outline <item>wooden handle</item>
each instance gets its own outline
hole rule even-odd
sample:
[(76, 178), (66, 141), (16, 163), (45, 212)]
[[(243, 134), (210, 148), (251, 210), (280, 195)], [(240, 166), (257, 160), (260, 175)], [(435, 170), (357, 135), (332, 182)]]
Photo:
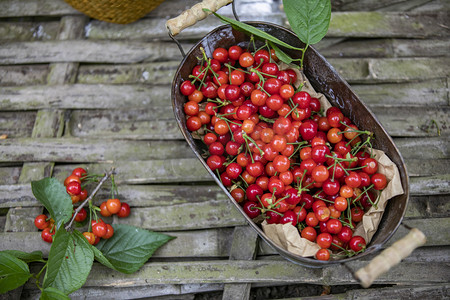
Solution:
[(394, 266), (398, 264), (400, 261), (408, 256), (417, 248), (425, 244), (426, 240), (426, 236), (421, 231), (413, 227), (407, 235), (393, 244), (388, 248), (384, 250), (367, 265), (356, 272), (355, 276), (360, 282), (363, 287), (366, 288), (370, 287), (374, 280)]
[(172, 36), (174, 36), (181, 32), (182, 30), (191, 26), (195, 24), (199, 21), (207, 17), (211, 13), (202, 11), (204, 8), (208, 9), (213, 12), (230, 3), (234, 0), (204, 0), (201, 2), (196, 4), (189, 9), (186, 10), (177, 17), (170, 19), (166, 22), (166, 26)]

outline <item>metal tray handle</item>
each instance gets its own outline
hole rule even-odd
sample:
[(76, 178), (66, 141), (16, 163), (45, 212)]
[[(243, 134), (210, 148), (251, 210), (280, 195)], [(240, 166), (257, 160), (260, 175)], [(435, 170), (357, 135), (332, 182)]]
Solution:
[(174, 18), (170, 19), (166, 22), (166, 26), (171, 36), (174, 36), (178, 34), (184, 29), (189, 27), (195, 24), (199, 21), (205, 19), (211, 13), (204, 12), (203, 9), (206, 8), (214, 12), (226, 5), (233, 2), (233, 0), (204, 0), (201, 2), (196, 4), (189, 9), (186, 10), (178, 16)]

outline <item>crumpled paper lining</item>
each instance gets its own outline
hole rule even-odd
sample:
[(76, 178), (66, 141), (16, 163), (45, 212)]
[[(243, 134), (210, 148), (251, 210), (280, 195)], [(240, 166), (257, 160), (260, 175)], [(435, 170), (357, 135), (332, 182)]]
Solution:
[[(403, 188), (401, 183), (400, 174), (397, 167), (382, 150), (372, 149), (375, 158), (378, 162), (378, 172), (385, 175), (388, 183), (386, 187), (382, 192), (377, 204), (377, 209), (373, 206), (365, 213), (362, 220), (356, 227), (354, 234), (361, 236), (369, 243), (376, 231), (383, 215), (388, 200), (398, 195), (403, 194)], [(320, 248), (317, 244), (301, 237), (297, 228), (291, 224), (269, 224), (265, 221), (261, 224), (264, 232), (275, 244), (290, 252), (303, 257), (307, 257), (314, 256)], [(316, 92), (305, 75), (295, 68), (298, 77), (296, 84), (297, 87), (302, 81), (304, 85), (302, 90), (306, 91), (313, 97), (319, 99), (323, 109), (325, 111), (332, 106), (324, 95)], [(279, 69), (286, 69), (288, 65), (284, 65)], [(379, 192), (375, 191), (376, 196), (378, 197)]]

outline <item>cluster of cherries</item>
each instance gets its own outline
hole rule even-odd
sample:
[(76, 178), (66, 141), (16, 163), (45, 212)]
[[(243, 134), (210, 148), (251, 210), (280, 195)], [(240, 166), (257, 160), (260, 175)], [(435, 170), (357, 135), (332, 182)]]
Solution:
[[(90, 244), (95, 245), (100, 241), (100, 238), (107, 239), (111, 238), (114, 233), (113, 227), (109, 224), (104, 222), (101, 218), (97, 218), (97, 210), (104, 217), (109, 217), (115, 214), (120, 218), (128, 217), (130, 213), (130, 207), (127, 203), (123, 202), (116, 198), (112, 198), (102, 202), (99, 208), (89, 204), (90, 216), (90, 225), (87, 231), (82, 233)], [(86, 200), (88, 196), (88, 193), (86, 189), (82, 188), (82, 183), (88, 178), (92, 179), (97, 177), (100, 175), (95, 175), (89, 176), (85, 169), (81, 168), (75, 168), (69, 176), (65, 178), (64, 183), (67, 192), (70, 196), (73, 204)], [(42, 238), (45, 242), (52, 243), (55, 230), (54, 220), (45, 214), (40, 214), (35, 219), (34, 223), (37, 228), (42, 230), (41, 235)], [(87, 219), (88, 215), (88, 212), (83, 206), (75, 216), (74, 221), (81, 223)]]
[(297, 73), (292, 69), (280, 70), (274, 50), (265, 48), (251, 52), (234, 44), (229, 49), (217, 48), (209, 59), (203, 51), (203, 57), (193, 69), (189, 78), (180, 85), (180, 92), (188, 98), (184, 106), (187, 129), (199, 133), (207, 149), (205, 157), (207, 164), (217, 175), (249, 217), (255, 220), (265, 219), (269, 224), (290, 223), (298, 228), (301, 237), (316, 243), (322, 248), (314, 256), (320, 260), (329, 260), (332, 253), (336, 257), (353, 255), (365, 250), (366, 242), (361, 236), (353, 236), (354, 229), (369, 207), (376, 205), (378, 197), (374, 190), (381, 191), (387, 184), (386, 176), (378, 172), (378, 163), (371, 155), (371, 132), (361, 131), (336, 107), (332, 107), (321, 113), (320, 101), (293, 85), (297, 80)]

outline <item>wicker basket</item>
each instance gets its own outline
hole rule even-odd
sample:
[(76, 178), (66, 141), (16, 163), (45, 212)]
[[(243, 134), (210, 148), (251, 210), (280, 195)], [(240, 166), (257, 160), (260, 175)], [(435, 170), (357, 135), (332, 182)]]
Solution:
[(74, 8), (90, 17), (103, 21), (121, 24), (127, 24), (136, 21), (144, 16), (164, 1), (165, 0), (64, 0)]

